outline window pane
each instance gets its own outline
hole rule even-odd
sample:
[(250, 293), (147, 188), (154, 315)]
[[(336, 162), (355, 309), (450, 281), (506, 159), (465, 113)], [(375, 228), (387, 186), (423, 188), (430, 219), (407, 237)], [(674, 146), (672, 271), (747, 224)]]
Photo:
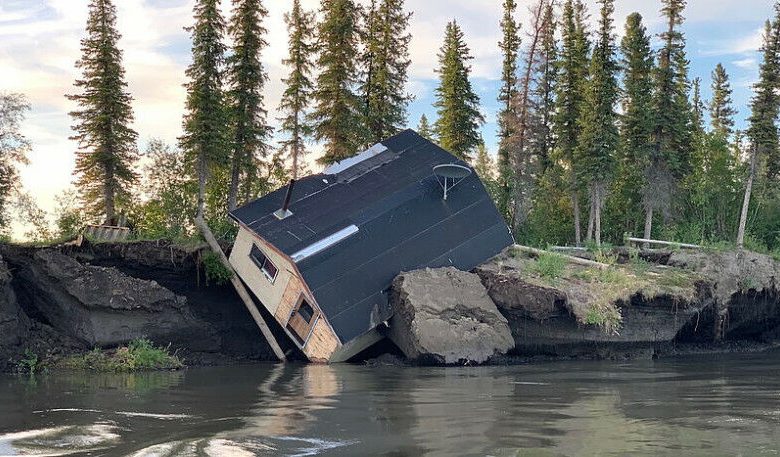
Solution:
[(298, 310), (299, 315), (308, 323), (310, 323), (313, 316), (314, 312), (313, 308), (308, 304), (306, 300), (303, 300)]
[(250, 252), (250, 257), (257, 266), (261, 268), (266, 259), (265, 255), (262, 252), (257, 246), (253, 246)]
[(275, 266), (270, 260), (266, 258), (264, 264), (262, 268), (265, 272), (271, 279), (275, 278), (278, 270)]

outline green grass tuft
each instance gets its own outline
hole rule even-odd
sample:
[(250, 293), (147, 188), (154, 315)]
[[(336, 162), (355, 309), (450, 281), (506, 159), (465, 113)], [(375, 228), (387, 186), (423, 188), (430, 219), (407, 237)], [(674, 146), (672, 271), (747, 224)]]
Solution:
[(68, 357), (59, 362), (59, 366), (66, 369), (87, 370), (107, 372), (125, 372), (155, 370), (170, 370), (184, 368), (183, 362), (175, 353), (171, 355), (169, 347), (163, 348), (154, 346), (148, 339), (142, 338), (131, 341), (127, 346), (120, 347), (112, 351), (103, 351), (97, 348), (85, 354)]
[(532, 272), (541, 277), (547, 279), (554, 280), (562, 277), (567, 263), (565, 258), (555, 253), (544, 253), (539, 255), (535, 262), (531, 264), (530, 268)]

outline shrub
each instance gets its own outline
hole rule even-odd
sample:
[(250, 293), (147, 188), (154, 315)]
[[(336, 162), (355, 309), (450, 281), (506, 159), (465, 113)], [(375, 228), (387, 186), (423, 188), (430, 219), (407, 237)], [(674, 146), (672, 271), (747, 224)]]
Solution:
[(222, 263), (220, 256), (213, 252), (208, 251), (203, 254), (201, 260), (204, 266), (207, 280), (215, 283), (218, 285), (223, 285), (230, 281), (233, 276), (233, 271)]
[(17, 362), (17, 369), (19, 372), (33, 374), (41, 370), (43, 367), (42, 361), (37, 354), (28, 348), (29, 349), (25, 349), (23, 358)]

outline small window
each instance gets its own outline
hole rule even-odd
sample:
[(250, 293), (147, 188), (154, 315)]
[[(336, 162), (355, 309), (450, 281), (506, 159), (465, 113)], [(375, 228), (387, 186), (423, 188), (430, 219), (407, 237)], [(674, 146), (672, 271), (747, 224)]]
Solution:
[(298, 312), (304, 320), (308, 323), (310, 323), (312, 318), (314, 314), (314, 311), (310, 304), (307, 301), (303, 300), (298, 310)]
[(250, 257), (253, 261), (269, 280), (269, 281), (273, 283), (275, 279), (278, 272), (277, 268), (265, 255), (258, 247), (253, 245), (250, 253)]

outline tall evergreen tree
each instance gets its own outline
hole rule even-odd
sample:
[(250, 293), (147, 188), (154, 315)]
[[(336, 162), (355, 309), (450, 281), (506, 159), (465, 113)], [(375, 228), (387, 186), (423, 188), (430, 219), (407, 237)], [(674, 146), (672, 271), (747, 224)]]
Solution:
[(618, 100), (619, 90), (617, 82), (618, 66), (615, 57), (615, 47), (613, 29), (614, 0), (598, 0), (601, 5), (598, 36), (593, 49), (589, 70), (590, 78), (586, 85), (584, 106), (579, 119), (579, 126), (581, 133), (578, 146), (575, 152), (578, 156), (577, 161), (582, 180), (587, 183), (590, 202), (590, 219), (588, 235), (595, 234), (595, 243), (601, 245), (601, 211), (604, 205), (607, 186), (612, 178), (619, 138), (615, 108)]
[(422, 114), (420, 118), (419, 123), (417, 129), (418, 134), (427, 139), (434, 142), (433, 132), (426, 115)]
[(734, 129), (734, 117), (737, 113), (733, 106), (732, 97), (732, 90), (730, 86), (728, 74), (720, 62), (712, 72), (712, 98), (709, 104), (709, 111), (713, 130), (729, 138), (732, 134)]
[(439, 85), (436, 89), (436, 101), (434, 105), (437, 109), (438, 118), (435, 123), (435, 130), (441, 147), (453, 153), (461, 159), (468, 159), (472, 151), (478, 146), (480, 138), (478, 128), (485, 121), (479, 110), (479, 98), (473, 90), (469, 79), (470, 67), (467, 62), (473, 58), (464, 40), (464, 34), (454, 19), (446, 25), (444, 43), (438, 55), (439, 65), (437, 71), (440, 80)]
[(125, 72), (122, 61), (122, 52), (117, 46), (121, 36), (116, 29), (116, 9), (111, 0), (92, 0), (89, 6), (89, 14), (86, 27), (87, 37), (81, 41), (81, 57), (75, 65), (82, 71), (82, 77), (74, 82), (80, 93), (66, 96), (80, 107), (69, 114), (76, 121), (72, 128), (76, 133), (71, 138), (79, 143), (74, 173), (83, 204), (95, 215), (101, 214), (107, 224), (115, 223), (117, 208), (128, 202), (130, 187), (138, 180), (132, 166), (138, 157), (136, 142), (137, 134), (130, 126), (133, 120), (132, 99), (126, 89)]
[(532, 203), (539, 174), (539, 141), (544, 134), (540, 119), (545, 114), (539, 111), (540, 103), (538, 92), (540, 75), (544, 64), (542, 54), (546, 31), (550, 27), (547, 23), (550, 2), (546, 0), (537, 0), (529, 9), (531, 14), (530, 27), (528, 34), (528, 45), (521, 51), (522, 59), (521, 75), (518, 80), (518, 92), (512, 103), (512, 109), (509, 113), (510, 135), (504, 143), (510, 150), (511, 156), (513, 187), (510, 225), (515, 233), (519, 233), (532, 209)]
[(399, 132), (406, 123), (407, 117), (407, 106), (413, 97), (405, 92), (405, 86), (408, 79), (408, 68), (411, 62), (409, 58), (409, 46), (411, 35), (408, 30), (412, 13), (404, 11), (404, 0), (379, 0), (379, 5), (373, 0), (366, 16), (364, 64), (365, 78), (361, 85), (360, 93), (363, 100), (363, 120), (368, 133), (367, 144), (374, 144)]
[(293, 179), (297, 178), (302, 170), (302, 160), (306, 153), (305, 141), (312, 133), (312, 129), (306, 118), (306, 114), (313, 86), (310, 78), (312, 70), (311, 60), (314, 49), (314, 14), (301, 9), (300, 0), (293, 0), (292, 10), (284, 15), (289, 35), (289, 46), (288, 57), (283, 62), (290, 70), (289, 76), (283, 80), (285, 88), (279, 107), (284, 116), (281, 119), (281, 131), (287, 138), (281, 141), (282, 148), (291, 161), (291, 174)]
[(653, 187), (646, 179), (650, 173), (651, 159), (653, 153), (652, 136), (655, 126), (655, 115), (653, 109), (653, 78), (654, 62), (649, 36), (639, 13), (634, 13), (628, 16), (625, 27), (625, 33), (621, 43), (623, 78), (623, 94), (621, 103), (623, 114), (620, 124), (620, 156), (618, 185), (625, 206), (621, 209), (627, 222), (622, 231), (634, 231), (637, 221), (630, 220), (630, 215), (641, 209), (642, 200), (648, 200), (653, 193)]
[[(227, 166), (230, 158), (229, 136), (226, 127), (228, 119), (225, 96), (222, 88), (225, 47), (222, 41), (225, 29), (225, 22), (220, 12), (218, 0), (198, 0), (193, 8), (195, 24), (188, 29), (192, 36), (192, 62), (185, 73), (189, 80), (186, 85), (187, 90), (186, 111), (183, 122), (184, 135), (180, 138), (180, 145), (186, 156), (190, 167), (198, 177), (198, 210), (197, 217), (203, 218), (205, 213), (207, 184), (212, 173)], [(210, 208), (216, 212), (221, 212), (219, 208)]]
[(227, 30), (233, 41), (233, 52), (228, 61), (226, 77), (229, 88), (228, 95), (231, 109), (232, 143), (231, 171), (227, 205), (229, 210), (236, 209), (240, 183), (244, 201), (251, 199), (251, 191), (257, 179), (258, 161), (263, 161), (267, 156), (272, 129), (266, 122), (267, 112), (264, 105), (263, 89), (268, 78), (267, 74), (260, 60), (260, 54), (267, 45), (264, 36), (267, 32), (261, 22), (269, 15), (261, 0), (233, 0), (233, 14)]
[(520, 27), (515, 18), (517, 5), (515, 0), (504, 0), (503, 7), (503, 15), (500, 25), (502, 32), (502, 39), (498, 44), (503, 56), (501, 83), (498, 98), (501, 108), (498, 116), (499, 136), (498, 163), (497, 206), (502, 215), (509, 220), (511, 207), (511, 196), (513, 192), (513, 170), (509, 142), (512, 135), (511, 126), (513, 122), (512, 118), (515, 114), (513, 110), (513, 102), (518, 94), (517, 81), (518, 59), (521, 44)]
[(694, 78), (692, 86), (693, 90), (691, 105), (692, 111), (692, 131), (700, 136), (704, 131), (704, 115), (705, 105), (701, 93), (701, 79), (697, 77), (698, 78)]
[(692, 112), (688, 98), (689, 84), (687, 78), (687, 67), (688, 63), (685, 53), (685, 39), (683, 33), (679, 30), (684, 20), (682, 13), (686, 5), (686, 0), (662, 0), (661, 13), (666, 17), (666, 30), (659, 35), (663, 44), (658, 53), (658, 63), (655, 74), (654, 108), (656, 113), (656, 124), (653, 137), (655, 148), (647, 179), (654, 190), (651, 194), (647, 194), (644, 238), (651, 238), (654, 212), (659, 209), (668, 214), (671, 208), (671, 200), (678, 180), (686, 174), (690, 165)]
[(561, 48), (559, 56), (559, 70), (556, 97), (557, 113), (556, 111), (555, 127), (557, 138), (557, 146), (570, 174), (570, 188), (574, 213), (575, 241), (579, 246), (582, 240), (581, 236), (578, 171), (575, 154), (581, 132), (578, 123), (583, 107), (585, 86), (587, 75), (589, 44), (586, 30), (584, 5), (578, 0), (567, 0), (564, 4), (561, 25)]
[(314, 123), (314, 135), (317, 140), (324, 142), (325, 154), (318, 160), (324, 164), (331, 164), (352, 156), (356, 154), (365, 137), (364, 126), (361, 121), (361, 107), (360, 98), (355, 91), (357, 83), (357, 70), (359, 11), (353, 0), (322, 0), (321, 5), (322, 21), (318, 26), (319, 54), (316, 66), (321, 70), (317, 78), (314, 93), (315, 107), (310, 117)]
[(554, 3), (548, 2), (545, 7), (538, 55), (535, 60), (533, 72), (534, 85), (532, 91), (532, 128), (531, 141), (534, 155), (538, 158), (540, 175), (553, 166), (553, 151), (555, 147), (555, 137), (553, 131), (553, 122), (555, 114), (555, 90), (557, 79), (557, 59), (558, 55), (556, 33), (556, 25)]
[(771, 176), (772, 167), (777, 165), (770, 159), (777, 156), (779, 147), (778, 132), (776, 121), (780, 112), (780, 96), (778, 92), (780, 88), (780, 4), (776, 4), (776, 17), (774, 23), (767, 21), (765, 27), (763, 48), (763, 60), (760, 66), (758, 82), (754, 85), (754, 95), (751, 101), (751, 115), (748, 121), (747, 135), (751, 143), (749, 174), (746, 185), (737, 237), (737, 245), (741, 248), (744, 243), (745, 232), (753, 185), (757, 178), (759, 163), (767, 159)]

